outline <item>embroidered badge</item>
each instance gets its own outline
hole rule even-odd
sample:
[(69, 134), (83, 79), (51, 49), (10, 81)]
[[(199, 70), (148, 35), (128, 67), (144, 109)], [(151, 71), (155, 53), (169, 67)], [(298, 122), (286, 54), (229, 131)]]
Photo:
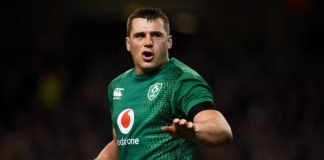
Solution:
[(155, 98), (156, 98), (160, 91), (163, 85), (163, 83), (156, 83), (150, 86), (150, 87), (147, 95), (149, 100), (151, 100), (151, 101)]

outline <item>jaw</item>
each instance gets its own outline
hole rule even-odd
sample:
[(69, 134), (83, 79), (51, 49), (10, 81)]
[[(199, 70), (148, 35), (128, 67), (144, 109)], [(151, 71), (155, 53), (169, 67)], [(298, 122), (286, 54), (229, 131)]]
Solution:
[(168, 63), (169, 59), (167, 58), (166, 60), (160, 61), (156, 61), (156, 60), (154, 57), (152, 61), (144, 61), (142, 58), (140, 62), (135, 63), (136, 73), (137, 74), (141, 74), (153, 72), (162, 68)]
[(153, 72), (155, 70), (156, 70), (157, 67), (156, 66), (153, 62), (147, 62), (143, 61), (143, 62), (138, 63), (140, 64), (135, 65), (136, 70), (136, 74), (143, 74)]

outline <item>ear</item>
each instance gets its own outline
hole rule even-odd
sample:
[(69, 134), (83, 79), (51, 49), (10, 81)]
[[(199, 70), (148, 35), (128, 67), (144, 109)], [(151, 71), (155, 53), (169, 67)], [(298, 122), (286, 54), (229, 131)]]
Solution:
[(171, 49), (172, 47), (173, 42), (172, 39), (172, 35), (169, 35), (168, 38), (168, 49)]
[(130, 41), (128, 35), (125, 39), (127, 51), (131, 52), (130, 51)]

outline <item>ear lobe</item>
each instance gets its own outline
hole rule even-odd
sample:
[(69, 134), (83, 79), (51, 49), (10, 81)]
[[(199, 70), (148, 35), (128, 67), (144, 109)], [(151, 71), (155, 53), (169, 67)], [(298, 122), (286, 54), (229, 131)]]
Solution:
[(129, 38), (128, 35), (125, 39), (127, 51), (131, 52), (130, 51), (130, 45)]

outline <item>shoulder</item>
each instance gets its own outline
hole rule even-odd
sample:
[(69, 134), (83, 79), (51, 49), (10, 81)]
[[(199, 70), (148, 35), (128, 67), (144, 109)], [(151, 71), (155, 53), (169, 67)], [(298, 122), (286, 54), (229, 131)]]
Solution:
[(197, 79), (202, 80), (202, 77), (193, 69), (187, 65), (180, 61), (175, 58), (172, 58), (172, 60), (170, 62), (174, 65), (180, 70), (181, 70), (182, 74), (180, 78), (180, 80), (189, 79)]
[(133, 67), (132, 69), (130, 69), (123, 73), (118, 76), (112, 80), (109, 84), (109, 86), (111, 86), (117, 83), (121, 83), (120, 82), (128, 79), (125, 77), (128, 77), (132, 76), (132, 73), (134, 69)]

